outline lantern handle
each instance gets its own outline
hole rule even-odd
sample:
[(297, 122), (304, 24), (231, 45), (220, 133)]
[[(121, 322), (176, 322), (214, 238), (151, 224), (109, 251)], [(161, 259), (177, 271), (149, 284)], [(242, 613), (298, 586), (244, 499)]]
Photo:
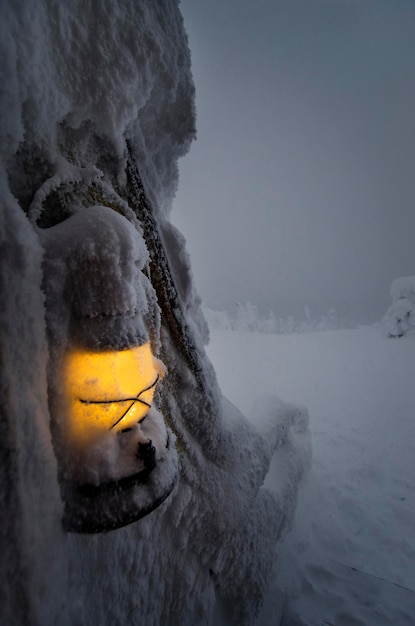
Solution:
[(155, 387), (161, 377), (158, 374), (156, 378), (150, 385), (139, 392), (137, 396), (124, 398), (113, 400), (101, 400), (103, 401), (95, 400), (87, 400), (79, 398), (79, 402), (87, 404), (107, 404), (125, 402), (130, 401), (134, 402), (138, 401), (150, 407), (151, 405), (144, 400), (140, 398), (140, 395), (149, 390)]

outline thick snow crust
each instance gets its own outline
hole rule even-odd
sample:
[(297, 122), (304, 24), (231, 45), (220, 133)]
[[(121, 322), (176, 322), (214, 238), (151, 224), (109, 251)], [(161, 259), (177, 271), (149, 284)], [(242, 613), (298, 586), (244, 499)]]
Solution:
[[(298, 484), (310, 457), (307, 411), (268, 395), (256, 407), (251, 422), (235, 406), (223, 399), (203, 346), (207, 333), (182, 236), (167, 220), (177, 182), (177, 159), (186, 152), (194, 135), (193, 87), (186, 36), (176, 0), (111, 2), (30, 0), (1, 2), (0, 37), (1, 71), (0, 144), (1, 348), (2, 354), (1, 405), (1, 622), (10, 625), (180, 624), (253, 623), (275, 563), (275, 545), (293, 520)], [(150, 338), (155, 352), (160, 349), (168, 371), (163, 383), (159, 409), (176, 435), (181, 477), (170, 497), (149, 516), (134, 524), (106, 534), (87, 536), (64, 533), (59, 482), (59, 448), (52, 442), (50, 404), (55, 360), (73, 338), (71, 314), (83, 321), (76, 326), (77, 340), (98, 347), (112, 339), (114, 349)], [(270, 491), (263, 486), (273, 455), (280, 458), (279, 480)], [(164, 317), (160, 319), (151, 275), (162, 276), (157, 293), (163, 297)], [(140, 175), (149, 203), (141, 202), (142, 186), (131, 190), (131, 171)], [(116, 335), (117, 318), (130, 323)], [(102, 271), (95, 272), (97, 257)]]
[[(93, 128), (94, 134), (102, 143), (101, 152), (111, 153), (122, 176), (126, 141), (131, 141), (140, 155), (140, 171), (157, 209), (169, 210), (177, 182), (177, 158), (186, 153), (194, 136), (193, 89), (187, 41), (176, 2), (161, 0), (155, 8), (151, 2), (102, 2), (86, 3), (81, 0), (71, 0), (67, 2), (33, 0), (18, 2), (2, 2), (0, 29), (0, 66), (1, 94), (0, 141), (2, 162), (17, 161), (16, 185), (24, 187), (36, 173), (21, 172), (19, 165), (27, 148), (35, 149), (39, 152), (37, 177), (42, 180), (42, 170), (49, 168), (62, 177), (62, 160), (58, 163), (58, 154), (50, 154), (65, 133), (76, 143), (88, 136), (87, 129)], [(46, 143), (48, 155), (42, 153)]]
[[(222, 389), (241, 409), (252, 401), (252, 388), (261, 393), (275, 385), (285, 398), (309, 406), (313, 444), (312, 467), (301, 487), (298, 507), (293, 530), (279, 549), (279, 567), (274, 589), (267, 599), (260, 623), (264, 626), (275, 624), (275, 599), (280, 588), (289, 597), (281, 624), (285, 626), (319, 626), (323, 624), (381, 626), (388, 625), (413, 626), (415, 611), (415, 529), (415, 458), (413, 447), (415, 436), (415, 335), (408, 335), (397, 341), (388, 340), (377, 328), (364, 327), (353, 330), (336, 330), (306, 334), (272, 335), (212, 330), (208, 353), (213, 361)], [(279, 484), (280, 458), (276, 455), (266, 482), (269, 488)]]

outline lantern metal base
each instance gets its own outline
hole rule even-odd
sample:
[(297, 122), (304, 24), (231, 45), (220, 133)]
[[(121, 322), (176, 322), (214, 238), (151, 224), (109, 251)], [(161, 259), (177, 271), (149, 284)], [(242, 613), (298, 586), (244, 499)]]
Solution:
[[(130, 524), (149, 514), (167, 499), (177, 483), (178, 473), (177, 453), (174, 449), (170, 449), (168, 454), (155, 464), (151, 463), (144, 466), (140, 464), (140, 470), (133, 474), (96, 485), (84, 483), (80, 484), (67, 479), (61, 481), (61, 489), (64, 505), (63, 527), (67, 532), (86, 533), (98, 533), (111, 531)], [(169, 441), (166, 448), (170, 448)]]

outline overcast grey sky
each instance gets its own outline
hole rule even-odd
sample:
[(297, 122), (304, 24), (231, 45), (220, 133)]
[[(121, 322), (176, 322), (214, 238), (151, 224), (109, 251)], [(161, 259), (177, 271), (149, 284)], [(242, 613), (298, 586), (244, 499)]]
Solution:
[(273, 309), (277, 315), (300, 313), (306, 304), (316, 316), (335, 306), (340, 316), (359, 321), (380, 319), (389, 303), (388, 290), (393, 277), (415, 274), (415, 1), (405, 0), (182, 0), (181, 6), (190, 41), (196, 90), (198, 139), (180, 165), (181, 177), (172, 217), (187, 239), (196, 285), (206, 305), (222, 309), (237, 301), (252, 301), (264, 312)]

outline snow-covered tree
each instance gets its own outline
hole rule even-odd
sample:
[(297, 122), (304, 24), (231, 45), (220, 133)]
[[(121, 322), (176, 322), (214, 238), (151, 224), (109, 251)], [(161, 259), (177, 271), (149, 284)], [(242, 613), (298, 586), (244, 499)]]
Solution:
[(256, 306), (249, 302), (243, 303), (238, 302), (236, 305), (236, 311), (233, 324), (233, 329), (237, 331), (252, 332), (256, 331), (258, 327), (258, 311)]
[[(0, 11), (1, 104), (0, 131), (1, 159), (0, 167), (1, 411), (0, 623), (9, 625), (129, 624), (214, 624), (219, 613), (230, 623), (252, 623), (275, 562), (275, 546), (293, 517), (298, 483), (308, 460), (307, 412), (272, 397), (256, 405), (255, 425), (223, 398), (204, 348), (208, 335), (182, 237), (170, 223), (169, 214), (177, 183), (177, 159), (186, 153), (195, 134), (194, 93), (187, 40), (177, 0), (102, 2), (44, 0), (2, 1)], [(262, 487), (273, 453), (281, 453), (281, 478), (276, 493)], [(140, 360), (148, 385), (131, 392), (121, 389)], [(114, 417), (95, 438), (95, 417), (105, 423), (99, 407)], [(95, 357), (113, 364), (104, 377), (96, 373)], [(132, 409), (142, 416), (122, 429), (116, 428)], [(73, 381), (85, 365), (83, 388)], [(69, 417), (84, 415), (90, 420), (74, 424)], [(99, 396), (87, 395), (90, 388), (99, 391)]]
[(391, 337), (401, 337), (410, 330), (415, 328), (415, 276), (396, 278), (391, 284), (390, 293), (392, 304), (388, 309), (382, 321), (383, 328), (386, 334)]
[(204, 307), (203, 310), (206, 320), (210, 329), (215, 330), (230, 330), (233, 323), (227, 311), (219, 311), (212, 309), (208, 307)]
[(277, 321), (275, 315), (272, 310), (271, 312), (270, 310), (268, 317), (264, 319), (259, 321), (258, 328), (259, 332), (261, 332), (269, 334), (276, 333), (277, 331)]

